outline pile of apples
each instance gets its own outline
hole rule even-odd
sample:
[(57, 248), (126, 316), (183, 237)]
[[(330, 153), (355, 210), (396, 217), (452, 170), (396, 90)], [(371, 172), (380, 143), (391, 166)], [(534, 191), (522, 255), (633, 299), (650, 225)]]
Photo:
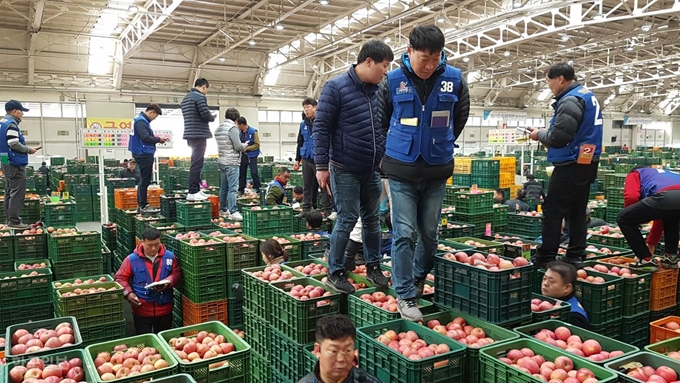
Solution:
[(295, 298), (299, 300), (306, 300), (318, 298), (324, 296), (330, 296), (334, 293), (327, 291), (321, 286), (305, 285), (295, 285), (290, 288), (288, 294)]
[(555, 304), (550, 303), (552, 302), (546, 301), (542, 301), (541, 299), (535, 298), (531, 300), (531, 308), (532, 312), (541, 312), (550, 310), (561, 306), (561, 303), (558, 299)]
[[(0, 231), (0, 236), (4, 237), (5, 236), (11, 236), (11, 233), (8, 231)], [(6, 230), (8, 229), (4, 228), (0, 227), (0, 230)], [(3, 227), (6, 225), (2, 225)]]
[[(670, 321), (660, 326), (675, 332), (680, 333), (680, 324), (674, 321)], [(680, 353), (676, 353), (679, 355), (680, 357)], [(680, 359), (680, 358), (676, 358), (676, 359)]]
[[(23, 274), (18, 278), (31, 277), (45, 275), (44, 273), (40, 273), (36, 271), (33, 271), (28, 274)], [(17, 279), (17, 276), (6, 276), (2, 279), (4, 280), (13, 279)]]
[(284, 280), (288, 280), (293, 278), (293, 274), (291, 272), (282, 270), (280, 265), (274, 264), (275, 265), (268, 266), (262, 271), (256, 271), (249, 274), (263, 281), (267, 282), (271, 282)]
[(161, 230), (166, 229), (170, 229), (178, 227), (173, 223), (174, 224), (167, 225), (169, 226), (158, 227), (155, 229)]
[(230, 229), (240, 229), (241, 227), (241, 222), (228, 222), (223, 219), (225, 218), (219, 218), (218, 221), (218, 225), (223, 228)]
[(427, 327), (460, 343), (472, 348), (479, 348), (495, 342), (492, 338), (486, 336), (485, 331), (481, 328), (472, 326), (467, 324), (464, 318), (458, 317), (451, 321), (446, 325), (442, 325), (439, 320), (431, 320), (427, 322)]
[(563, 356), (557, 357), (554, 362), (546, 361), (543, 356), (537, 355), (529, 348), (509, 350), (506, 356), (499, 358), (499, 360), (528, 374), (544, 382), (559, 383), (598, 383), (594, 373), (590, 369), (582, 368), (574, 371), (574, 363), (569, 357)]
[(464, 242), (464, 244), (476, 247), (485, 247), (489, 245), (473, 240), (468, 240)]
[[(31, 224), (29, 229), (27, 229), (23, 230), (21, 234), (24, 235), (37, 235), (42, 234), (45, 232), (42, 228), (42, 223), (38, 222), (35, 224)], [(33, 238), (29, 238), (27, 239), (31, 239)]]
[[(77, 229), (73, 228), (69, 229), (63, 229), (59, 228), (55, 230), (54, 228), (48, 226), (47, 231), (49, 233), (51, 233), (52, 237), (63, 237), (70, 236), (89, 235), (97, 233), (95, 232), (86, 231), (84, 232), (78, 232)], [(52, 229), (51, 231), (49, 230)]]
[(540, 213), (536, 211), (526, 212), (521, 211), (515, 214), (518, 215), (529, 216), (538, 217), (542, 217), (542, 213)]
[[(196, 336), (190, 337), (185, 337), (173, 338), (168, 341), (169, 345), (182, 362), (187, 363), (193, 363), (223, 355), (227, 355), (236, 351), (235, 345), (227, 341), (223, 335), (219, 335), (205, 331), (200, 331)], [(216, 368), (221, 366), (224, 362), (209, 366), (212, 368)]]
[(138, 375), (144, 373), (168, 368), (169, 364), (155, 348), (151, 347), (145, 347), (141, 349), (137, 347), (129, 347), (124, 344), (114, 346), (113, 353), (105, 352), (100, 352), (94, 360), (94, 364), (99, 375), (102, 381), (109, 381), (125, 377)]
[(81, 285), (86, 285), (98, 283), (104, 283), (109, 282), (106, 277), (102, 276), (97, 280), (92, 279), (92, 278), (85, 280), (80, 279), (76, 279), (72, 282), (67, 282), (62, 284), (61, 282), (54, 282), (54, 284), (53, 284), (55, 288), (67, 288), (72, 286)]
[(115, 223), (107, 223), (103, 225), (105, 226), (103, 227), (109, 228), (113, 228), (117, 227), (117, 224)]
[(62, 298), (75, 297), (73, 296), (87, 295), (105, 292), (106, 291), (113, 291), (122, 290), (115, 286), (108, 289), (101, 287), (98, 288), (94, 287), (86, 288), (82, 289), (78, 288), (74, 289), (72, 292), (68, 292), (62, 293), (58, 292)]
[(8, 375), (9, 383), (33, 383), (37, 382), (60, 383), (85, 383), (85, 372), (83, 368), (83, 361), (79, 358), (73, 358), (69, 360), (64, 360), (57, 365), (51, 364), (47, 366), (41, 358), (33, 358), (27, 362), (25, 366), (18, 365), (9, 370)]
[(265, 207), (255, 206), (250, 209), (252, 211), (269, 210), (276, 210), (280, 209), (279, 206)]
[(236, 329), (232, 329), (232, 331), (241, 338), (243, 339), (245, 335), (244, 331), (242, 330)]
[(511, 269), (517, 267), (525, 266), (529, 264), (528, 260), (522, 257), (518, 257), (511, 261), (502, 258), (495, 254), (488, 254), (486, 257), (482, 254), (477, 252), (469, 256), (464, 252), (456, 252), (455, 254), (449, 253), (444, 254), (443, 258), (474, 266), (492, 271), (497, 271)]
[(192, 231), (190, 231), (186, 233), (177, 233), (175, 236), (176, 239), (182, 240), (189, 239), (200, 238), (200, 233)]
[(202, 246), (214, 244), (219, 244), (224, 242), (211, 238), (207, 239), (203, 238), (195, 239), (197, 238), (191, 238), (187, 243), (192, 246)]
[(588, 245), (585, 250), (587, 251), (591, 251), (603, 254), (611, 254), (613, 255), (620, 254), (620, 251), (613, 251), (610, 249), (606, 247), (598, 248), (596, 246), (592, 245)]
[(616, 266), (609, 268), (606, 266), (597, 264), (592, 267), (585, 267), (584, 270), (591, 270), (603, 273), (622, 277), (627, 278), (638, 277), (638, 274), (632, 273), (630, 269), (626, 268), (620, 268)]
[[(412, 331), (397, 333), (393, 330), (389, 330), (376, 338), (376, 340), (407, 358), (413, 360), (419, 360), (450, 352), (449, 346), (445, 344), (429, 344), (420, 338), (416, 332)], [(447, 360), (433, 364), (435, 368), (445, 365), (449, 362)]]
[(624, 237), (619, 228), (611, 227), (606, 225), (600, 227), (599, 230), (588, 230), (588, 234), (590, 234), (606, 236), (614, 238), (620, 238)]
[(448, 207), (442, 207), (441, 212), (442, 215), (447, 214), (455, 213), (455, 207), (451, 206), (446, 206)]
[(381, 291), (377, 291), (371, 294), (362, 294), (359, 298), (363, 301), (370, 304), (389, 312), (397, 312), (397, 298), (391, 295), (388, 295)]
[(304, 266), (300, 265), (295, 267), (295, 270), (309, 276), (313, 275), (326, 274), (328, 273), (328, 268), (322, 264), (312, 263)]
[(495, 234), (494, 236), (495, 240), (519, 240), (519, 237), (514, 236), (510, 236), (506, 235)]
[(321, 235), (312, 233), (308, 233), (304, 234), (292, 234), (291, 237), (297, 239), (301, 241), (310, 241), (319, 240), (323, 237)]
[[(512, 239), (514, 240), (508, 240), (502, 243), (515, 246), (522, 246), (526, 244), (521, 240), (517, 239), (517, 240)], [(535, 244), (530, 244), (530, 249), (535, 249), (539, 246)]]
[(587, 271), (583, 269), (579, 269), (578, 271), (577, 269), (577, 280), (585, 282), (589, 282), (595, 284), (601, 284), (605, 283), (605, 279), (599, 276), (588, 275)]
[(29, 270), (36, 269), (43, 269), (48, 267), (46, 263), (44, 262), (40, 262), (42, 263), (25, 264), (21, 264), (17, 267), (17, 271)]
[(589, 339), (584, 341), (577, 335), (573, 335), (568, 328), (561, 326), (552, 331), (547, 329), (543, 329), (534, 336), (537, 340), (560, 348), (566, 351), (581, 357), (585, 357), (595, 362), (600, 362), (609, 359), (621, 356), (625, 353), (619, 350), (605, 351), (597, 340)]
[(677, 372), (668, 366), (661, 366), (656, 369), (650, 366), (642, 366), (644, 367), (630, 369), (627, 374), (630, 377), (644, 382), (655, 383), (677, 383), (678, 379)]
[[(237, 236), (233, 237), (219, 237), (219, 239), (225, 242), (230, 243), (236, 243), (245, 242), (246, 240), (244, 237), (240, 236)], [(249, 246), (248, 244), (244, 244), (243, 247), (247, 247)]]
[(23, 355), (46, 350), (57, 349), (64, 346), (70, 346), (75, 342), (74, 331), (70, 323), (64, 322), (57, 325), (55, 329), (49, 329), (41, 328), (32, 333), (25, 329), (17, 329), (11, 336), (11, 355)]
[(438, 244), (437, 250), (440, 252), (454, 252), (459, 250), (460, 249), (456, 249), (450, 246), (447, 246), (443, 244)]
[(276, 236), (272, 236), (274, 237), (270, 238), (275, 240), (280, 244), (287, 244), (291, 243), (291, 241), (285, 238), (278, 237)]

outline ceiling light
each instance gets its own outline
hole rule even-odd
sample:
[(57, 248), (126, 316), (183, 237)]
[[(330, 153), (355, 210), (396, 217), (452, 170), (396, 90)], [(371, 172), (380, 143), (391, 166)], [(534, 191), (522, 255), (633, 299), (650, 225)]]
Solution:
[(463, 60), (463, 62), (469, 62), (470, 58), (469, 60), (469, 57), (464, 57)]
[(279, 23), (275, 25), (275, 28), (278, 30), (283, 30), (284, 28), (283, 24)]
[(604, 16), (602, 13), (598, 13), (593, 16), (592, 15), (592, 20), (601, 20), (605, 17)]
[(89, 85), (91, 87), (95, 87), (96, 85), (96, 83), (94, 79), (92, 79)]
[(522, 1), (520, 0), (514, 0), (513, 3), (513, 7), (515, 8), (519, 8), (523, 6)]
[(390, 37), (386, 37), (384, 40), (385, 43), (389, 43), (391, 42), (391, 38)]
[(566, 63), (571, 66), (573, 65), (573, 60), (570, 60)]
[(138, 6), (134, 5), (130, 5), (128, 9), (129, 12), (138, 12), (139, 10)]
[(115, 28), (114, 31), (116, 33), (121, 33), (123, 32), (123, 28), (119, 26)]
[(640, 109), (640, 113), (645, 113), (645, 110), (644, 109)]
[(561, 40), (565, 42), (569, 40), (570, 39), (569, 35), (565, 34), (563, 35), (562, 36)]
[(548, 87), (547, 89), (545, 89), (539, 94), (537, 98), (539, 101), (543, 101), (544, 100), (550, 95), (551, 91)]
[(313, 69), (317, 69), (318, 67), (315, 63), (312, 67)]
[(443, 15), (441, 15), (437, 17), (436, 22), (439, 23), (444, 23), (446, 19), (445, 18)]
[(647, 24), (644, 24), (641, 28), (642, 31), (647, 32), (651, 30), (652, 26), (650, 23), (645, 23)]
[(250, 47), (251, 46), (255, 46), (256, 45), (256, 41), (253, 39), (252, 38), (249, 42)]
[(358, 54), (354, 51), (352, 51), (351, 50), (350, 55), (355, 56)]
[(488, 104), (489, 106), (493, 106), (495, 104), (493, 102), (489, 102)]
[(220, 57), (219, 60), (221, 62), (225, 62), (226, 60), (226, 58), (224, 57)]
[(505, 57), (509, 57), (511, 53), (510, 52), (506, 50), (503, 54)]
[(321, 0), (318, 2), (322, 5), (328, 5), (329, 3), (329, 1), (327, 0)]
[(633, 51), (634, 47), (633, 49), (633, 46), (627, 46), (626, 49), (626, 51)]
[(424, 11), (429, 11), (432, 9), (428, 6), (423, 6), (421, 9)]

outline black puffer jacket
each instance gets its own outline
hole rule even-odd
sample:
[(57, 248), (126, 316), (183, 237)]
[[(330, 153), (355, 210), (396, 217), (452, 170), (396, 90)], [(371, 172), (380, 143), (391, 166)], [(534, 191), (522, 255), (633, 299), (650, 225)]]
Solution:
[[(563, 148), (573, 140), (576, 134), (582, 119), (585, 108), (585, 100), (572, 96), (564, 97), (568, 92), (581, 85), (575, 81), (555, 97), (555, 102), (559, 102), (551, 129), (543, 129), (539, 131), (537, 140), (551, 148)], [(565, 163), (555, 163), (556, 166), (573, 163), (576, 161), (568, 161)]]
[(526, 191), (526, 197), (541, 198), (545, 198), (544, 188), (543, 187), (539, 182), (535, 181), (527, 181), (523, 186), (523, 187)]
[(181, 108), (184, 121), (184, 130), (183, 139), (202, 138), (213, 138), (209, 128), (209, 123), (214, 121), (215, 117), (211, 113), (207, 103), (206, 96), (201, 93), (198, 89), (194, 88), (182, 99)]
[[(365, 371), (359, 368), (353, 367), (348, 378), (344, 383), (381, 383), (381, 381), (369, 374)], [(325, 383), (319, 377), (319, 363), (317, 362), (313, 372), (307, 375), (298, 381), (298, 383)]]

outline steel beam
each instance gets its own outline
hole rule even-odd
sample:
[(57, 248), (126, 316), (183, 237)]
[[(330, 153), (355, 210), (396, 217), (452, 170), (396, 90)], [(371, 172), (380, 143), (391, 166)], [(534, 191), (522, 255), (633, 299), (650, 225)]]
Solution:
[(148, 12), (140, 13), (134, 17), (132, 21), (122, 33), (119, 39), (122, 49), (122, 56), (123, 60), (127, 59), (133, 54), (135, 49), (158, 29), (159, 29), (172, 12), (180, 6), (184, 0), (148, 0), (144, 7)]

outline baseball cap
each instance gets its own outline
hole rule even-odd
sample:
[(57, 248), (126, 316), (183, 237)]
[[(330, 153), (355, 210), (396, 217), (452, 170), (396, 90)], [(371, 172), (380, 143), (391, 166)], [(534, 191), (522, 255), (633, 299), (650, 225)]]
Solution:
[(28, 109), (23, 107), (23, 106), (19, 101), (15, 100), (9, 100), (5, 105), (5, 111), (10, 112), (8, 111), (16, 110), (20, 110), (24, 112), (28, 112), (30, 110)]
[(127, 162), (130, 163), (136, 163), (136, 160), (135, 159), (131, 159)]

